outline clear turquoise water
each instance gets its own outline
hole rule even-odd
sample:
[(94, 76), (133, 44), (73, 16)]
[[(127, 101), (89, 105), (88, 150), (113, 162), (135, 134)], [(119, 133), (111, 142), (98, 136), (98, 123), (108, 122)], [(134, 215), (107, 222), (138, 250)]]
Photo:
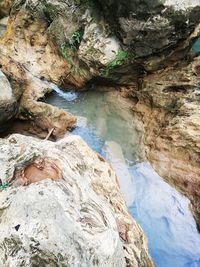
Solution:
[(83, 116), (79, 120), (79, 125), (72, 133), (81, 136), (88, 144), (92, 148), (100, 153), (110, 161), (118, 175), (121, 187), (130, 212), (141, 226), (149, 240), (149, 249), (156, 266), (161, 267), (200, 267), (200, 236), (197, 232), (195, 222), (188, 207), (188, 200), (165, 182), (161, 179), (148, 162), (140, 162), (140, 141), (142, 137), (136, 121), (131, 119), (132, 114), (126, 110), (124, 111), (118, 98), (113, 97), (103, 93), (91, 92), (77, 94), (73, 93), (61, 93), (58, 88), (55, 88), (58, 92), (48, 97), (47, 102), (64, 109), (78, 116)]
[(192, 47), (192, 50), (197, 53), (200, 53), (200, 36), (195, 42)]

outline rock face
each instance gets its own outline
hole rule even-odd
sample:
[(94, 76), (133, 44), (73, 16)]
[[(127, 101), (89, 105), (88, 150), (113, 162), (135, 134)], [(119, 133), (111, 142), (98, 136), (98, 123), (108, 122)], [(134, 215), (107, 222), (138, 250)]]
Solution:
[(145, 1), (131, 0), (128, 1), (124, 0), (115, 1), (115, 0), (105, 1), (99, 1), (107, 20), (112, 29), (118, 34), (124, 45), (129, 47), (134, 58), (145, 57), (157, 53), (168, 53), (177, 46), (178, 42), (186, 38), (193, 31), (195, 26), (199, 23), (199, 17), (200, 5), (198, 0), (188, 1), (189, 0), (177, 1), (173, 1), (169, 0), (165, 1), (155, 0), (143, 0)]
[(181, 1), (185, 4), (179, 5), (170, 1), (121, 1), (60, 1), (47, 0), (43, 1), (23, 1), (15, 0), (11, 10), (6, 33), (0, 43), (0, 63), (5, 74), (16, 81), (20, 82), (23, 93), (20, 103), (19, 118), (32, 121), (36, 129), (48, 131), (54, 129), (53, 136), (62, 137), (65, 131), (74, 127), (76, 120), (72, 115), (47, 105), (39, 101), (46, 93), (51, 91), (54, 87), (49, 83), (53, 83), (65, 89), (82, 88), (90, 81), (100, 81), (105, 83), (134, 84), (138, 87), (138, 80), (146, 72), (165, 67), (171, 60), (171, 52), (178, 48), (179, 59), (184, 57), (192, 44), (189, 40), (181, 50), (179, 46), (180, 41), (185, 40), (192, 33), (199, 21), (200, 13), (195, 1)]
[(15, 0), (0, 0), (0, 18), (2, 18), (9, 15), (10, 10), (12, 5), (14, 1)]
[(200, 228), (200, 170), (199, 166), (200, 144), (199, 138), (200, 134), (200, 123), (199, 119), (200, 113), (199, 104), (200, 106), (199, 95), (199, 76), (198, 67), (200, 63), (200, 58), (198, 57), (190, 64), (186, 63), (180, 63), (173, 67), (171, 67), (148, 76), (144, 80), (142, 88), (137, 91), (133, 90), (132, 93), (136, 104), (133, 109), (142, 114), (145, 127), (145, 143), (148, 147), (147, 156), (150, 161), (158, 173), (188, 197), (191, 201), (194, 214), (199, 228)]
[[(79, 137), (69, 136), (56, 143), (36, 139), (19, 135), (13, 135), (6, 139), (0, 139), (0, 147), (1, 181), (3, 188), (8, 188), (0, 193), (1, 222), (0, 233), (0, 266), (8, 266), (75, 266), (107, 266), (111, 267), (134, 266), (154, 266), (148, 253), (146, 240), (141, 229), (129, 214), (119, 189), (116, 176), (108, 163), (102, 158), (91, 150)], [(32, 179), (34, 175), (38, 176), (36, 180)]]
[(6, 123), (16, 115), (17, 111), (17, 102), (10, 84), (8, 80), (4, 74), (0, 71), (0, 113), (0, 131), (6, 128)]
[[(76, 120), (74, 116), (40, 101), (45, 95), (54, 89), (55, 84), (65, 89), (77, 88), (81, 89), (89, 82), (126, 85), (131, 85), (131, 94), (137, 104), (134, 109), (142, 114), (146, 129), (147, 156), (158, 172), (190, 198), (195, 212), (195, 216), (199, 221), (199, 121), (199, 109), (197, 77), (200, 73), (198, 59), (194, 61), (195, 67), (184, 61), (187, 55), (190, 61), (194, 55), (188, 54), (193, 43), (200, 34), (200, 6), (197, 0), (188, 1), (156, 0), (132, 1), (118, 0), (101, 1), (23, 0), (15, 0), (11, 11), (6, 33), (0, 43), (0, 62), (2, 70), (11, 81), (13, 90), (20, 87), (22, 91), (19, 106), (18, 118), (25, 120), (31, 120), (36, 129), (49, 131), (54, 129), (53, 133), (54, 137), (61, 137), (69, 129), (74, 127)], [(3, 99), (1, 121), (3, 123), (15, 115), (14, 104)], [(5, 105), (9, 111), (5, 113)]]

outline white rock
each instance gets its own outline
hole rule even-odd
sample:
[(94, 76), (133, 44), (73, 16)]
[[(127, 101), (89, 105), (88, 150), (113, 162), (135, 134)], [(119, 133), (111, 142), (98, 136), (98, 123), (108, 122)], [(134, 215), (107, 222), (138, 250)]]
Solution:
[(12, 89), (10, 84), (7, 78), (1, 70), (0, 73), (0, 101), (4, 101), (11, 100), (13, 98)]
[(102, 28), (106, 26), (104, 24), (102, 21), (102, 26), (101, 28), (99, 24), (95, 23), (90, 23), (86, 25), (85, 30), (83, 37), (83, 39), (80, 45), (78, 53), (80, 59), (83, 59), (88, 65), (92, 62), (94, 62), (98, 65), (101, 65), (100, 64), (105, 66), (111, 62), (115, 59), (120, 50), (120, 45), (116, 38), (111, 36), (107, 36), (107, 35), (104, 28)]
[(0, 139), (0, 176), (4, 184), (13, 176), (15, 169), (23, 168), (38, 156), (59, 161), (59, 166), (62, 171), (63, 179), (56, 182), (47, 179), (30, 185), (16, 188), (12, 186), (0, 193), (0, 266), (18, 267), (39, 266), (43, 267), (52, 266), (75, 266), (124, 267), (128, 261), (129, 266), (154, 266), (148, 254), (146, 240), (140, 228), (128, 213), (117, 183), (115, 174), (108, 163), (91, 149), (78, 136), (69, 136), (56, 143), (38, 140), (33, 138), (19, 135), (12, 135), (8, 140)]
[(1, 19), (0, 20), (0, 25), (7, 26), (9, 17), (5, 17)]
[(174, 7), (177, 10), (186, 10), (188, 8), (199, 6), (200, 6), (200, 0), (167, 0), (163, 3), (167, 6), (167, 5), (171, 6), (170, 5)]

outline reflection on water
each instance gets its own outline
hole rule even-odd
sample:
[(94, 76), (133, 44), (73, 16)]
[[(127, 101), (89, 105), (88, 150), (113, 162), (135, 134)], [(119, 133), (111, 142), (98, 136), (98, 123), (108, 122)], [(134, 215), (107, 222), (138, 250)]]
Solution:
[(60, 93), (57, 88), (57, 93), (48, 97), (47, 102), (69, 111), (78, 116), (78, 126), (72, 133), (81, 136), (88, 144), (88, 145), (108, 159), (111, 163), (118, 176), (120, 185), (129, 209), (131, 213), (144, 230), (149, 240), (149, 249), (154, 261), (158, 267), (200, 267), (200, 236), (197, 232), (195, 222), (188, 207), (188, 200), (162, 180), (147, 162), (141, 162), (142, 156), (142, 151), (141, 147), (142, 139), (142, 125), (139, 119), (132, 114), (130, 110), (130, 104), (126, 100), (121, 98), (115, 93), (105, 93), (91, 92), (75, 94), (73, 93)]
[(150, 252), (158, 267), (174, 266), (179, 267), (195, 267), (200, 266), (200, 237), (197, 232), (195, 222), (188, 207), (189, 201), (174, 189), (162, 180), (152, 168), (149, 163), (143, 163), (137, 164), (134, 167), (130, 168), (130, 172), (134, 180), (136, 187), (136, 201), (129, 207), (131, 212), (142, 227), (148, 237)]

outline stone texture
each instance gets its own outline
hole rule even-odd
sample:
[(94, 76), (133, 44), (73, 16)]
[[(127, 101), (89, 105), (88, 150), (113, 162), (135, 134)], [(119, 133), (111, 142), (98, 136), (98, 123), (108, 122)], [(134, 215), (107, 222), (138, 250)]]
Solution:
[[(40, 133), (42, 131), (51, 131), (49, 130), (54, 129), (52, 134), (55, 138), (62, 137), (66, 131), (74, 127), (76, 123), (76, 118), (70, 114), (66, 112), (55, 107), (49, 105), (38, 100), (42, 99), (46, 93), (48, 93), (52, 91), (55, 85), (43, 79), (37, 78), (37, 74), (35, 74), (33, 64), (29, 62), (32, 67), (33, 67), (32, 71), (26, 69), (23, 64), (18, 63), (12, 59), (8, 56), (9, 52), (5, 50), (5, 54), (0, 55), (3, 66), (4, 72), (11, 78), (16, 95), (21, 96), (19, 104), (19, 109), (18, 118), (25, 120), (32, 121), (32, 131)], [(22, 52), (19, 56), (21, 59), (24, 57)], [(28, 60), (28, 53), (26, 56)]]
[(17, 111), (17, 102), (10, 84), (7, 78), (1, 70), (0, 73), (0, 131), (7, 127), (6, 126), (5, 124), (16, 115)]
[(193, 210), (198, 226), (200, 225), (200, 170), (199, 166), (200, 144), (199, 140), (200, 132), (200, 123), (199, 118), (200, 114), (199, 103), (199, 77), (198, 68), (200, 61), (198, 56), (189, 66), (186, 62), (180, 63), (173, 67), (169, 67), (166, 69), (145, 77), (142, 87), (138, 91), (132, 90), (132, 95), (136, 104), (132, 109), (142, 114), (145, 127), (145, 143), (147, 147), (146, 153), (149, 160), (159, 174), (183, 193), (191, 200)]
[[(114, 37), (110, 38), (103, 28), (92, 20), (92, 16), (86, 6), (79, 7), (74, 1), (65, 2), (61, 1), (15, 1), (12, 10), (8, 24), (6, 33), (0, 43), (0, 61), (3, 70), (11, 79), (19, 82), (22, 89), (22, 97), (20, 102), (19, 117), (21, 119), (33, 121), (33, 131), (48, 131), (54, 128), (53, 134), (56, 138), (64, 136), (65, 131), (75, 126), (76, 121), (75, 117), (63, 111), (48, 105), (39, 101), (47, 93), (53, 90), (54, 86), (53, 83), (67, 89), (75, 87), (83, 87), (88, 80), (98, 73), (98, 69), (112, 61), (116, 56), (121, 46)], [(86, 33), (82, 34), (84, 27)], [(80, 45), (80, 51), (77, 50)], [(92, 47), (92, 51), (88, 52)]]
[(186, 38), (194, 29), (199, 22), (200, 14), (199, 16), (200, 5), (198, 0), (190, 1), (186, 0), (180, 1), (172, 1), (148, 0), (140, 1), (136, 0), (132, 1), (121, 0), (117, 1), (112, 0), (108, 1), (99, 1), (99, 2), (109, 24), (113, 30), (122, 40), (124, 45), (130, 48), (132, 55), (136, 58), (148, 56), (157, 53), (168, 53), (176, 47), (180, 41)]
[(14, 1), (15, 0), (0, 0), (0, 18), (2, 18), (9, 15), (10, 10), (12, 5)]
[[(3, 71), (10, 79), (13, 84), (22, 89), (22, 96), (20, 101), (19, 118), (25, 120), (31, 120), (37, 129), (49, 131), (54, 128), (53, 136), (58, 137), (63, 136), (67, 129), (74, 127), (76, 120), (74, 116), (39, 101), (47, 93), (53, 90), (54, 83), (66, 89), (83, 88), (90, 81), (100, 84), (111, 84), (116, 83), (124, 85), (135, 84), (131, 88), (136, 105), (135, 109), (143, 114), (146, 127), (146, 143), (149, 148), (148, 156), (160, 174), (173, 183), (190, 198), (198, 215), (199, 209), (199, 171), (198, 160), (199, 154), (198, 147), (199, 126), (198, 121), (199, 114), (198, 87), (193, 87), (196, 80), (194, 73), (199, 76), (198, 66), (194, 71), (193, 66), (182, 63), (186, 56), (189, 62), (194, 55), (189, 54), (191, 46), (200, 33), (199, 21), (200, 17), (200, 9), (199, 2), (195, 0), (173, 1), (169, 0), (163, 1), (154, 0), (114, 1), (88, 1), (34, 0), (24, 1), (16, 0), (12, 9), (6, 33), (0, 43), (0, 62)], [(120, 51), (125, 53), (125, 58), (119, 59)], [(9, 106), (8, 111), (13, 113)], [(198, 65), (198, 60), (193, 62)], [(158, 163), (163, 159), (163, 164)]]
[[(191, 32), (192, 33), (199, 21), (199, 14), (197, 4), (187, 2), (187, 9), (174, 3), (167, 6), (159, 1), (146, 1), (141, 2), (135, 1), (100, 1), (102, 3), (86, 1), (63, 1), (59, 0), (55, 1), (50, 0), (38, 1), (22, 1), (16, 0), (13, 4), (8, 23), (7, 30), (0, 43), (0, 62), (4, 73), (21, 86), (23, 96), (21, 96), (19, 118), (32, 121), (36, 129), (48, 131), (54, 128), (53, 134), (57, 138), (63, 136), (65, 131), (74, 127), (76, 120), (73, 116), (65, 112), (49, 106), (39, 101), (46, 93), (51, 91), (54, 87), (49, 83), (53, 83), (65, 89), (84, 88), (88, 81), (125, 84), (134, 84), (138, 87), (138, 80), (147, 72), (164, 67), (172, 61), (183, 58), (192, 44), (194, 37), (187, 39)], [(178, 43), (185, 38), (184, 47), (180, 48)], [(171, 56), (173, 50), (178, 51), (178, 56)], [(113, 22), (109, 22), (108, 16)]]
[[(109, 164), (102, 158), (94, 152), (78, 136), (70, 136), (55, 143), (48, 141), (44, 141), (20, 135), (13, 135), (6, 139), (0, 139), (0, 149), (1, 181), (3, 185), (9, 182), (10, 186), (0, 194), (1, 225), (0, 232), (0, 265), (18, 266), (81, 266), (111, 266), (115, 267), (130, 266), (154, 266), (148, 253), (146, 240), (141, 229), (128, 212), (118, 186), (116, 176)], [(34, 163), (35, 168), (39, 168), (40, 172), (45, 171), (46, 178), (15, 187), (14, 183), (18, 178), (17, 171), (24, 170), (24, 175), (27, 176), (27, 167)], [(49, 165), (51, 163), (58, 176), (53, 178), (47, 171), (47, 166), (50, 171)], [(41, 159), (48, 164), (43, 166)]]
[(115, 60), (117, 54), (119, 53), (120, 49), (120, 45), (116, 38), (114, 37), (108, 37), (106, 32), (101, 28), (101, 24), (93, 23), (88, 24), (90, 25), (86, 25), (82, 41), (81, 42), (78, 53), (79, 58), (85, 62), (88, 66), (90, 66), (94, 64), (101, 67), (106, 66), (114, 60)]

